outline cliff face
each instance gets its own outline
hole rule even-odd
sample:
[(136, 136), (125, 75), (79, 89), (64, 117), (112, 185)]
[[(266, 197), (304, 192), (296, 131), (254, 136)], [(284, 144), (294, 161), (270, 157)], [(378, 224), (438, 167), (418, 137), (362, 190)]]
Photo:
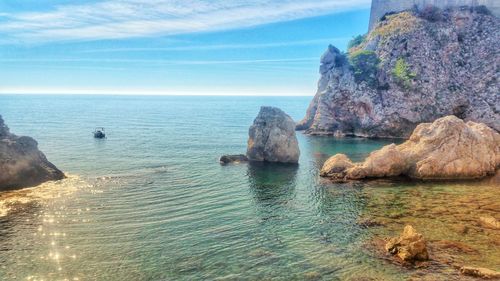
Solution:
[(408, 138), (418, 124), (433, 121), (443, 116), (454, 115), (465, 120), (484, 123), (500, 132), (500, 92), (498, 79), (500, 58), (497, 47), (500, 40), (500, 20), (493, 15), (471, 9), (461, 9), (452, 11), (430, 11), (433, 13), (418, 16), (410, 11), (388, 16), (369, 33), (361, 44), (352, 48), (347, 56), (331, 45), (321, 59), (320, 78), (317, 93), (310, 105), (305, 118), (298, 124), (297, 129), (313, 134), (330, 134), (342, 136), (347, 135), (369, 137), (399, 137)]
[(1, 116), (0, 117), (0, 190), (13, 189), (18, 188), (35, 186), (47, 181), (64, 179), (64, 174), (51, 163), (46, 158), (42, 152), (38, 150), (38, 144), (34, 139), (24, 136), (20, 137), (10, 133)]

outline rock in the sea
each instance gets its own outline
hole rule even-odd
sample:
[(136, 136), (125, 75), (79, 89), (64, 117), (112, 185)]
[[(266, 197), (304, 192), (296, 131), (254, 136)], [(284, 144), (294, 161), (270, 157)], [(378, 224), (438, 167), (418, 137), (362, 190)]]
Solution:
[(263, 106), (260, 111), (249, 131), (249, 135), (247, 151), (247, 156), (250, 161), (263, 161), (270, 162), (293, 163), (298, 163), (300, 153), (298, 143), (295, 132), (295, 123), (291, 117), (278, 108)]
[(348, 157), (344, 154), (336, 154), (336, 155), (328, 159), (324, 164), (320, 172), (320, 175), (324, 177), (332, 177), (336, 178), (341, 176), (341, 175), (345, 170), (353, 167), (354, 165)]
[(248, 160), (248, 159), (245, 155), (241, 154), (239, 155), (225, 155), (221, 156), (219, 160), (222, 165), (233, 163), (238, 163), (247, 162)]
[(481, 122), (500, 132), (500, 90), (498, 80), (498, 43), (500, 39), (500, 19), (496, 16), (461, 8), (447, 10), (438, 15), (442, 19), (437, 22), (408, 11), (386, 16), (374, 29), (370, 31), (359, 45), (353, 47), (345, 54), (333, 46), (329, 46), (321, 60), (320, 75), (317, 92), (308, 109), (305, 117), (296, 128), (311, 134), (326, 134), (340, 136), (385, 137), (408, 138), (418, 124), (432, 121), (444, 116), (455, 115), (467, 121)]
[(32, 138), (24, 136), (20, 137), (10, 133), (8, 129), (0, 115), (0, 191), (3, 190), (27, 187), (35, 186), (47, 181), (58, 180), (65, 178), (63, 173), (47, 160), (44, 154), (38, 150), (38, 143)]
[(400, 259), (407, 262), (420, 261), (428, 260), (429, 256), (427, 250), (426, 242), (422, 235), (416, 232), (416, 231), (411, 225), (406, 225), (401, 236), (390, 239), (387, 243), (385, 247), (386, 251), (393, 255), (397, 255)]
[(351, 165), (346, 165), (349, 161), (346, 157), (337, 155), (328, 160), (322, 170), (321, 175), (331, 177), (335, 179), (358, 179), (403, 176), (420, 179), (474, 179), (494, 175), (500, 166), (500, 134), (486, 125), (472, 122), (466, 122), (454, 116), (449, 116), (438, 119), (433, 123), (423, 123), (416, 128), (409, 140), (400, 145), (391, 144), (371, 153), (364, 162)]
[(465, 275), (486, 279), (500, 279), (500, 272), (495, 271), (485, 268), (481, 268), (464, 266), (460, 268), (460, 272)]

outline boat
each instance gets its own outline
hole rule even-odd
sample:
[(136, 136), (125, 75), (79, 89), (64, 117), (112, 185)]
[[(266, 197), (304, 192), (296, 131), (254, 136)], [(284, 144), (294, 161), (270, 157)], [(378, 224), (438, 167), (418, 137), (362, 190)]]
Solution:
[(95, 128), (95, 129), (93, 133), (94, 134), (94, 138), (101, 139), (102, 139), (106, 138), (105, 129), (102, 127), (99, 127)]

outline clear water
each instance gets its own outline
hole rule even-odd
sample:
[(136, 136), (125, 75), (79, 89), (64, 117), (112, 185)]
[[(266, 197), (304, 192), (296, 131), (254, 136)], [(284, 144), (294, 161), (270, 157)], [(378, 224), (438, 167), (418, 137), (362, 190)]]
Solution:
[[(0, 193), (0, 280), (405, 280), (416, 273), (379, 259), (364, 245), (373, 238), (396, 234), (409, 221), (435, 239), (461, 239), (458, 234), (450, 238), (444, 227), (457, 223), (456, 214), (450, 214), (432, 229), (425, 229), (429, 222), (437, 222), (432, 209), (443, 204), (434, 194), (450, 199), (476, 197), (470, 188), (484, 189), (484, 201), (499, 198), (498, 186), (469, 184), (431, 184), (383, 182), (336, 184), (318, 178), (318, 170), (329, 155), (342, 152), (359, 161), (371, 151), (389, 143), (381, 140), (339, 139), (298, 135), (302, 155), (299, 166), (262, 164), (219, 166), (219, 155), (245, 153), (248, 128), (262, 105), (278, 106), (298, 121), (304, 114), (311, 97), (152, 97), (130, 96), (0, 96), (0, 113), (15, 134), (33, 136), (50, 160), (69, 175), (69, 179), (26, 190)], [(499, 263), (490, 249), (497, 250), (498, 234), (469, 236), (480, 253), (473, 254), (479, 264), (499, 269)], [(385, 227), (367, 228), (357, 222), (367, 215), (387, 220)], [(419, 217), (410, 207), (417, 189), (428, 211)], [(91, 131), (98, 126), (106, 127), (108, 139), (94, 140)], [(499, 215), (494, 205), (486, 214)]]

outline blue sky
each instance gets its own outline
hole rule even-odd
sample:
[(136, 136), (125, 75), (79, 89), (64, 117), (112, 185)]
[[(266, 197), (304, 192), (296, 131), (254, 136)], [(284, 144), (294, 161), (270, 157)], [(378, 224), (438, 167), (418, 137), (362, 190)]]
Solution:
[(0, 93), (160, 94), (231, 95), (314, 95), (318, 78), (319, 59), (329, 43), (345, 50), (348, 41), (354, 36), (366, 32), (369, 19), (370, 0), (166, 0), (87, 0), (83, 1), (57, 0), (0, 0)]

